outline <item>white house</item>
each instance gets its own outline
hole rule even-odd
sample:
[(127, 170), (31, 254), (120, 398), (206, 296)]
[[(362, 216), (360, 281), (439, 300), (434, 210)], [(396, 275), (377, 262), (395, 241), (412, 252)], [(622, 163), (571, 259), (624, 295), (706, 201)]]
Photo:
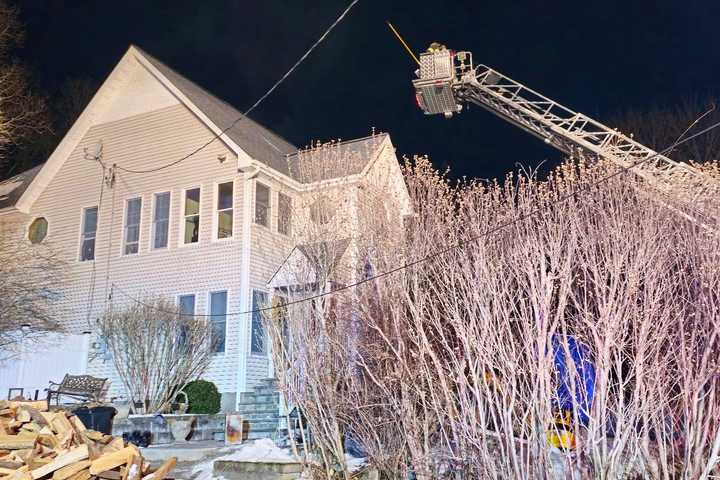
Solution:
[[(0, 184), (0, 227), (28, 238), (28, 232), (47, 229), (43, 242), (50, 242), (69, 264), (68, 279), (57, 302), (58, 314), (68, 333), (40, 355), (26, 355), (24, 361), (6, 365), (0, 373), (0, 395), (5, 395), (8, 388), (45, 389), (49, 380), (59, 381), (65, 373), (83, 373), (112, 378), (114, 390), (122, 388), (96, 336), (94, 322), (111, 302), (121, 302), (152, 293), (175, 298), (183, 310), (215, 315), (246, 311), (267, 297), (278, 284), (278, 270), (292, 250), (298, 251), (290, 233), (295, 216), (294, 206), (309, 192), (333, 191), (332, 205), (342, 196), (342, 215), (352, 218), (362, 195), (359, 185), (383, 174), (393, 195), (403, 207), (387, 213), (391, 222), (408, 213), (407, 193), (390, 138), (385, 133), (335, 145), (354, 159), (340, 175), (332, 167), (309, 175), (302, 162), (323, 160), (321, 154), (299, 153), (296, 147), (247, 117), (232, 125), (242, 114), (139, 49), (131, 46), (45, 164)], [(268, 376), (270, 367), (265, 349), (251, 340), (251, 330), (263, 327), (249, 315), (228, 315), (216, 325), (225, 338), (204, 378), (214, 381), (223, 395), (223, 409), (236, 410), (242, 392), (249, 392)], [(158, 169), (186, 157), (182, 162)]]

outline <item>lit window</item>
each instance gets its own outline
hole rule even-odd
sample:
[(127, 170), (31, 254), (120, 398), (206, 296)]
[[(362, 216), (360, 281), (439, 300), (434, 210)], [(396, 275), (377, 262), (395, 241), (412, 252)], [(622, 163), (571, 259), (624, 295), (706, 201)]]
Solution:
[(217, 211), (217, 230), (216, 234), (218, 239), (229, 238), (233, 236), (233, 182), (218, 184)]
[(138, 253), (141, 215), (141, 208), (142, 202), (141, 198), (134, 198), (127, 201), (126, 206), (126, 210), (124, 232), (124, 254), (134, 254)]
[(256, 183), (255, 213), (255, 223), (265, 226), (269, 226), (270, 210), (270, 188), (260, 183)]
[(81, 248), (80, 259), (81, 261), (94, 260), (96, 234), (98, 218), (98, 207), (88, 207), (83, 210), (82, 232), (81, 239)]
[(184, 213), (184, 244), (197, 243), (199, 239), (200, 217), (200, 188), (185, 190)]
[(215, 352), (220, 353), (225, 351), (226, 327), (227, 299), (227, 292), (223, 291), (221, 292), (213, 292), (210, 296), (211, 333), (212, 349)]
[(251, 353), (260, 354), (266, 353), (266, 339), (265, 330), (263, 322), (263, 312), (258, 310), (267, 307), (267, 295), (265, 292), (257, 291), (253, 291), (252, 304), (252, 310), (251, 347)]
[(291, 232), (291, 209), (292, 205), (290, 197), (279, 192), (278, 197), (278, 232), (285, 235), (289, 235)]
[(34, 219), (30, 226), (28, 230), (28, 237), (29, 241), (33, 244), (38, 244), (42, 242), (45, 238), (47, 234), (48, 224), (47, 220), (43, 217), (39, 217)]
[(153, 219), (153, 248), (156, 249), (166, 248), (168, 245), (169, 219), (170, 203), (170, 192), (164, 192), (155, 194), (155, 197)]

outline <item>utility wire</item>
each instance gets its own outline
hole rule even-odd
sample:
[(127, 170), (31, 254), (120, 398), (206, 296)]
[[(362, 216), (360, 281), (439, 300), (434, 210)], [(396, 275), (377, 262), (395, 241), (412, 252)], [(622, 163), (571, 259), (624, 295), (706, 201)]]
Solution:
[[(232, 312), (221, 315), (196, 314), (191, 316), (198, 317), (225, 317), (262, 312), (287, 307), (292, 305), (314, 300), (356, 287), (415, 266), (443, 255), (453, 250), (461, 248), (480, 239), (491, 235), (516, 224), (524, 221), (550, 208), (565, 202), (577, 195), (594, 187), (602, 184), (634, 168), (655, 158), (666, 154), (678, 146), (683, 144), (720, 126), (720, 121), (695, 134), (674, 143), (663, 151), (639, 160), (627, 166), (621, 167), (613, 173), (578, 188), (550, 203), (534, 209), (499, 224), (475, 236), (465, 239), (410, 262), (401, 265), (381, 273), (367, 277), (357, 282), (342, 286), (329, 291), (300, 299), (287, 302), (281, 305), (265, 307), (238, 312)], [(177, 314), (179, 312), (162, 310), (141, 301), (120, 289), (117, 285), (113, 285), (114, 289), (135, 302), (146, 307), (165, 313)]]
[[(245, 118), (257, 107), (282, 83), (291, 75), (294, 71), (312, 52), (316, 47), (320, 45), (334, 28), (340, 23), (359, 0), (353, 0), (340, 15), (321, 36), (295, 63), (278, 81), (247, 110), (243, 114), (201, 146), (183, 157), (170, 163), (146, 170), (136, 170), (117, 166), (118, 170), (134, 174), (150, 173), (162, 170), (178, 164), (198, 153), (217, 140), (228, 131)], [(270, 142), (266, 139), (269, 144)]]

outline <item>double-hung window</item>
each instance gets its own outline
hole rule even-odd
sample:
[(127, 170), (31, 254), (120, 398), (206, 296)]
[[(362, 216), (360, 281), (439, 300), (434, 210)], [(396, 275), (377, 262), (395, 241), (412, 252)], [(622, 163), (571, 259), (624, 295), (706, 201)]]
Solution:
[(263, 322), (263, 312), (258, 310), (267, 307), (267, 293), (260, 291), (254, 290), (252, 300), (252, 308), (251, 343), (251, 353), (256, 354), (266, 354), (266, 339), (265, 330)]
[(232, 238), (233, 234), (233, 182), (231, 181), (218, 185), (217, 196), (217, 224), (216, 239)]
[(184, 219), (184, 229), (183, 242), (186, 244), (196, 243), (199, 241), (200, 219), (200, 188), (193, 188), (185, 191), (184, 206), (183, 205)]
[(96, 236), (98, 217), (98, 206), (83, 209), (80, 259), (81, 261), (94, 260)]
[(278, 232), (285, 235), (290, 235), (291, 231), (291, 208), (292, 206), (290, 197), (282, 193), (278, 193)]
[(139, 242), (141, 213), (142, 201), (139, 197), (137, 198), (129, 199), (126, 203), (126, 209), (124, 231), (124, 254), (136, 254), (139, 250)]
[(211, 292), (210, 297), (211, 339), (212, 350), (217, 353), (225, 352), (226, 329), (227, 299), (227, 291), (221, 291), (219, 292)]
[(255, 202), (255, 223), (268, 227), (269, 226), (270, 212), (270, 188), (267, 186), (258, 182), (256, 183)]
[(170, 201), (170, 192), (163, 192), (154, 195), (154, 204), (152, 234), (152, 249), (160, 249), (168, 247)]
[(189, 326), (185, 323), (193, 321), (195, 313), (195, 294), (190, 294), (188, 295), (181, 295), (178, 299), (178, 308), (180, 319), (180, 324), (178, 338), (178, 343), (181, 348), (186, 348), (188, 345)]

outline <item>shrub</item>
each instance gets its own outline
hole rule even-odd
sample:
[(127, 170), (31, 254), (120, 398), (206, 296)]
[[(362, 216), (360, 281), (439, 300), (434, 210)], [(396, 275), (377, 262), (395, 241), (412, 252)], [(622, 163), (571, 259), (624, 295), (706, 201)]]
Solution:
[(217, 414), (220, 410), (221, 396), (213, 382), (202, 380), (196, 380), (189, 383), (184, 390), (188, 398), (189, 408), (187, 413), (202, 414)]

